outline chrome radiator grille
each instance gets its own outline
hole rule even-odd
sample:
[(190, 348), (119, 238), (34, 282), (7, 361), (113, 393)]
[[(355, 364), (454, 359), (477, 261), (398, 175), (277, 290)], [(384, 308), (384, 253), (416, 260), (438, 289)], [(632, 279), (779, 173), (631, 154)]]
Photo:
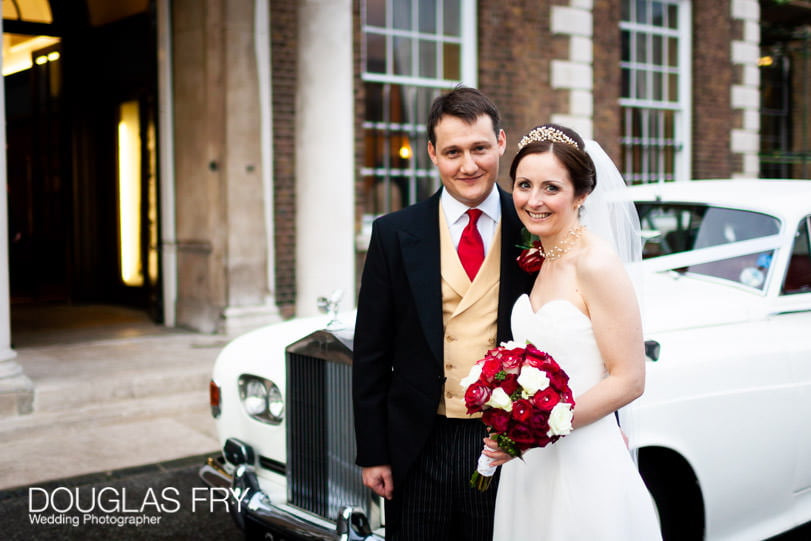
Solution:
[(287, 348), (286, 422), (287, 426), (287, 465), (288, 499), (291, 504), (335, 521), (340, 510), (346, 506), (359, 507), (369, 514), (370, 492), (362, 485), (360, 469), (354, 463), (356, 453), (351, 396), (351, 352), (328, 332), (319, 331)]

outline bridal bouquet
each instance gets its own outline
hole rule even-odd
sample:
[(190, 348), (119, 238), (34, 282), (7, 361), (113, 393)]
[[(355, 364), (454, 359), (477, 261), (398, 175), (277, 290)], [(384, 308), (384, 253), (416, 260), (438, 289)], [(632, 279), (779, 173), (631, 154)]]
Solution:
[[(482, 412), (482, 419), (490, 433), (490, 438), (497, 442), (500, 448), (514, 457), (520, 457), (523, 451), (536, 447), (544, 447), (571, 432), (574, 402), (568, 383), (568, 376), (551, 356), (528, 343), (524, 348), (513, 341), (491, 350), (471, 368), (470, 374), (460, 382), (466, 387), (465, 402), (468, 414)], [(490, 458), (482, 454), (470, 480), (471, 486), (483, 491), (489, 487), (496, 468), (490, 466)]]

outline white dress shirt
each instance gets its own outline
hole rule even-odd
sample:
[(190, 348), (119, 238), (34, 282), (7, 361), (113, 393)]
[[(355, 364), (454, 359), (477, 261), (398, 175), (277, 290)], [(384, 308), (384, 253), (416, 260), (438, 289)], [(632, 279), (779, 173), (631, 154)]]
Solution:
[(449, 227), (451, 237), (455, 249), (457, 249), (463, 231), (470, 219), (465, 213), (471, 208), (477, 208), (483, 211), (477, 222), (477, 228), (482, 238), (486, 256), (492, 244), (497, 224), (501, 217), (500, 199), (496, 185), (494, 184), (491, 192), (483, 202), (476, 207), (468, 207), (454, 198), (443, 188), (440, 203)]

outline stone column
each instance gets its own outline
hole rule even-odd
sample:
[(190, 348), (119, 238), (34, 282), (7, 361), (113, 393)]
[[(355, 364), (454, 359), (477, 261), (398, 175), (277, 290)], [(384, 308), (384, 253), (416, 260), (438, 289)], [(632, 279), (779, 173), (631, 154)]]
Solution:
[(573, 0), (570, 6), (551, 6), (551, 33), (570, 35), (569, 58), (553, 59), (551, 63), (551, 84), (553, 88), (569, 90), (569, 111), (560, 111), (552, 115), (552, 121), (574, 128), (583, 138), (593, 138), (593, 39), (592, 3)]
[(267, 13), (260, 13), (264, 24), (257, 25), (258, 3), (253, 0), (176, 0), (173, 4), (173, 70), (177, 260), (177, 323), (204, 332), (238, 333), (279, 319), (268, 281), (268, 266), (273, 264), (265, 201), (268, 191), (263, 154), (270, 151), (263, 138), (263, 124), (270, 121), (263, 112), (264, 102), (260, 97), (257, 39), (269, 40)]
[[(23, 372), (23, 368), (15, 361), (16, 354), (11, 347), (10, 317), (8, 223), (7, 183), (5, 113), (5, 102), (4, 85), (0, 85), (0, 150), (0, 184), (3, 188), (0, 192), (0, 416), (31, 412), (33, 401), (33, 384)], [(0, 20), (0, 34), (2, 34), (2, 24)], [(0, 69), (3, 61), (0, 57)]]
[(354, 240), (355, 232), (354, 197), (354, 113), (352, 51), (352, 0), (300, 0), (298, 17), (298, 72), (296, 106), (296, 279), (297, 286), (296, 313), (300, 316), (317, 314), (316, 300), (320, 296), (329, 296), (336, 290), (343, 290), (343, 300), (338, 308), (345, 310), (353, 308), (355, 299)]
[(733, 178), (756, 178), (760, 171), (759, 151), (760, 147), (760, 70), (758, 64), (760, 53), (760, 4), (754, 0), (732, 0), (731, 5), (731, 14), (733, 21), (741, 23), (742, 35), (731, 42), (731, 59), (733, 64), (740, 68), (735, 71), (741, 75), (731, 89), (731, 104), (734, 111), (740, 111), (740, 120), (736, 120), (731, 135), (731, 152), (741, 156), (741, 166), (738, 171), (733, 164)]

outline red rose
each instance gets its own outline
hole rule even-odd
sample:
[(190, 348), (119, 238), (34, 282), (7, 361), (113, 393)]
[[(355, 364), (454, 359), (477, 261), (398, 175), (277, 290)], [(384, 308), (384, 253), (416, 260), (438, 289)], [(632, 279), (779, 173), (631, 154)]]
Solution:
[(482, 375), (487, 381), (492, 381), (496, 374), (502, 371), (502, 365), (500, 361), (496, 359), (487, 359), (484, 363), (482, 369)]
[(520, 386), (517, 380), (519, 376), (516, 374), (507, 374), (504, 379), (500, 384), (500, 386), (504, 391), (507, 395), (512, 396)]
[(524, 399), (520, 399), (513, 402), (512, 409), (512, 418), (521, 423), (526, 422), (529, 418), (533, 411), (532, 403), (528, 400)]
[(467, 413), (474, 413), (480, 411), (482, 406), (489, 400), (491, 393), (490, 387), (481, 382), (477, 382), (470, 385), (466, 390), (464, 398), (467, 409)]
[(550, 362), (554, 362), (551, 356), (544, 352), (539, 350), (531, 344), (528, 344), (526, 350), (526, 363), (529, 365), (542, 370), (546, 370)]
[(543, 259), (540, 254), (537, 248), (541, 246), (539, 241), (533, 241), (533, 249), (524, 249), (516, 260), (520, 268), (526, 272), (531, 273), (539, 271), (543, 263)]
[(485, 411), (482, 416), (482, 420), (484, 424), (492, 428), (496, 433), (506, 433), (510, 420), (510, 413), (500, 409), (492, 408)]
[(550, 387), (536, 392), (532, 400), (534, 405), (541, 410), (547, 412), (551, 411), (556, 404), (560, 401), (560, 394)]
[(520, 369), (524, 362), (524, 352), (523, 348), (517, 348), (510, 350), (506, 349), (502, 350), (501, 358), (503, 369), (509, 373), (516, 373), (520, 372)]
[(559, 392), (561, 392), (568, 387), (568, 376), (556, 363), (555, 366), (548, 366), (546, 369), (548, 377), (550, 381), (550, 386)]
[(551, 438), (547, 434), (549, 429), (548, 420), (548, 413), (546, 412), (535, 410), (526, 423), (534, 437), (534, 441), (537, 446), (542, 447), (551, 442)]
[(561, 401), (571, 404), (573, 408), (575, 404), (572, 393), (570, 388), (566, 387), (562, 392), (561, 390)]
[(525, 450), (529, 448), (536, 440), (532, 430), (526, 425), (519, 423), (517, 423), (510, 427), (507, 434), (517, 445), (520, 449)]

